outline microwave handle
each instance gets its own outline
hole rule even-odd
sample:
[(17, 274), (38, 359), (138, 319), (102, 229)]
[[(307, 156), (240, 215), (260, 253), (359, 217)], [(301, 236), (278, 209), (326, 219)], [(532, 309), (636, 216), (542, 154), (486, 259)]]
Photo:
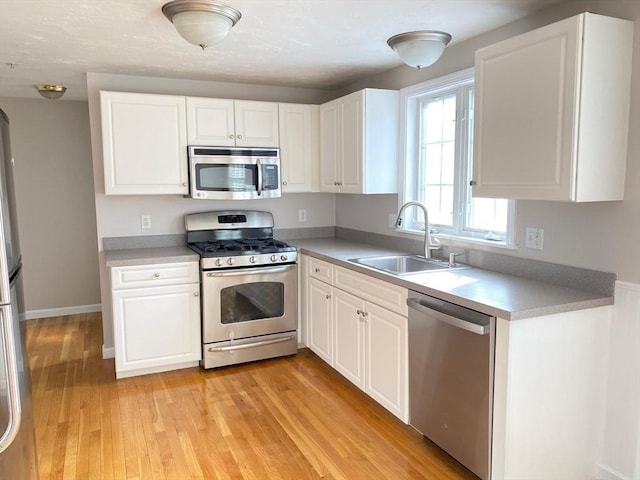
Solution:
[(257, 169), (257, 194), (259, 197), (262, 193), (263, 187), (263, 180), (261, 164), (260, 158), (256, 159)]

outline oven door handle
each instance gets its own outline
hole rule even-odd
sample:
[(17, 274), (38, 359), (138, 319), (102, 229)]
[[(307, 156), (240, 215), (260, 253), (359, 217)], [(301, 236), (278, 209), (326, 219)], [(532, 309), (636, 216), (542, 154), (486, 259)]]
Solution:
[(207, 277), (223, 277), (240, 276), (244, 276), (263, 273), (272, 273), (274, 274), (286, 272), (295, 269), (296, 264), (279, 267), (254, 268), (246, 269), (241, 269), (230, 271), (207, 271), (206, 274)]
[(294, 335), (290, 335), (288, 336), (275, 339), (255, 342), (245, 344), (224, 346), (222, 347), (209, 347), (207, 350), (210, 352), (229, 352), (271, 345), (286, 342), (292, 340), (294, 337)]

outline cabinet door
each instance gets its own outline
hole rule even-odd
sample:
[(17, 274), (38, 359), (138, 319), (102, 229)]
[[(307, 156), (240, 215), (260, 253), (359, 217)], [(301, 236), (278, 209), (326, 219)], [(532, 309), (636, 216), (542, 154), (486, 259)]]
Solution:
[(100, 91), (105, 183), (105, 191), (106, 195), (155, 194), (188, 194), (187, 153), (185, 99), (181, 96), (157, 95)]
[(333, 307), (334, 329), (334, 368), (360, 388), (364, 390), (365, 355), (364, 348), (364, 332), (366, 317), (364, 302), (359, 298), (338, 289), (334, 289)]
[(312, 113), (312, 106), (299, 104), (279, 104), (279, 126), (282, 191), (286, 193), (297, 192), (312, 192), (312, 187)]
[(186, 363), (199, 361), (201, 356), (199, 284), (123, 290), (113, 291), (113, 306), (114, 336), (116, 359), (116, 373), (119, 378), (127, 375), (165, 370), (172, 366), (182, 366)]
[(278, 103), (262, 102), (240, 101), (235, 100), (235, 120), (236, 146), (257, 147), (279, 147), (278, 124)]
[[(363, 186), (363, 145), (364, 91), (360, 91), (342, 98), (341, 103), (342, 137), (340, 157), (341, 161), (338, 166), (339, 172), (338, 176), (341, 182), (340, 189), (340, 193), (349, 193), (353, 194), (364, 193)], [(375, 131), (370, 133), (375, 136)]]
[(633, 22), (589, 13), (584, 13), (481, 49), (476, 52), (474, 159), (474, 196), (540, 200), (577, 201), (575, 202), (623, 200), (627, 157), (627, 144), (633, 28)]
[(332, 289), (330, 285), (312, 278), (308, 278), (308, 311), (307, 316), (309, 324), (309, 337), (308, 341), (310, 349), (326, 362), (331, 365), (333, 364), (332, 345), (332, 314), (331, 305)]
[(371, 303), (367, 302), (366, 306), (365, 351), (365, 356), (367, 360), (366, 369), (365, 391), (373, 398), (405, 422), (408, 420), (407, 395), (407, 358), (408, 354), (407, 345), (407, 318), (387, 310)]
[(189, 145), (211, 146), (235, 146), (234, 113), (234, 101), (225, 99), (217, 99), (193, 97), (186, 97), (187, 119), (187, 132)]
[(336, 192), (338, 188), (337, 183), (339, 179), (337, 170), (340, 160), (341, 125), (340, 120), (340, 100), (335, 100), (320, 106), (320, 190), (328, 192)]
[(513, 38), (479, 50), (476, 54), (474, 168), (474, 195), (479, 196), (557, 200), (570, 199), (573, 182), (573, 154), (574, 104), (576, 97), (579, 31), (573, 18)]

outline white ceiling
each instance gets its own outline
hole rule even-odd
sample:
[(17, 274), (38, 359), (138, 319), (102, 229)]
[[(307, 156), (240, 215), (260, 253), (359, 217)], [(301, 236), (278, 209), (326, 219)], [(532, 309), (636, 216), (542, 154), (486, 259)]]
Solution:
[(448, 31), (453, 36), (452, 45), (513, 21), (561, 0), (224, 0), (228, 4), (241, 11), (242, 18), (224, 41), (203, 51), (182, 39), (161, 12), (165, 0), (0, 0), (0, 96), (39, 98), (32, 85), (39, 83), (63, 84), (69, 88), (63, 99), (72, 100), (86, 99), (86, 72), (108, 73), (287, 86), (333, 89), (403, 64), (386, 43), (387, 38), (402, 32), (425, 29)]

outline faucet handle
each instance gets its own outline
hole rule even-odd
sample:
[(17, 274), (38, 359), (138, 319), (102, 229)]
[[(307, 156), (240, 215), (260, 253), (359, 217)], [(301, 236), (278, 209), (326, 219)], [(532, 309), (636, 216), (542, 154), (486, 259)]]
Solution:
[(449, 252), (449, 266), (452, 267), (457, 265), (456, 261), (456, 257), (459, 256), (463, 256), (464, 254), (464, 252), (456, 253), (451, 252), (450, 254)]

